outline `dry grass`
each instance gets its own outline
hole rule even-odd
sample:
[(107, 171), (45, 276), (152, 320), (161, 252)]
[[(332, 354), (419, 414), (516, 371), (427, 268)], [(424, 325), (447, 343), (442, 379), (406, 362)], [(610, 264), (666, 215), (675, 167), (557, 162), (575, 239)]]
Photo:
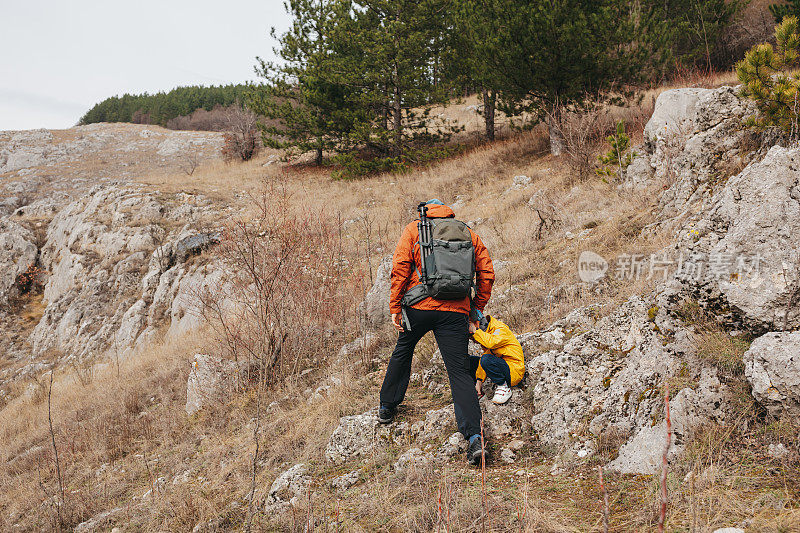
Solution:
[[(233, 502), (241, 502), (247, 482), (249, 455), (253, 452), (250, 419), (254, 410), (254, 396), (247, 394), (188, 419), (183, 410), (186, 399), (185, 385), (192, 354), (200, 349), (196, 340), (178, 339), (152, 349), (128, 361), (96, 367), (89, 380), (68, 369), (57, 370), (53, 390), (53, 420), (65, 486), (67, 523), (73, 525), (103, 511), (122, 506), (123, 510), (109, 520), (142, 529), (189, 530), (199, 521), (219, 518)], [(0, 529), (7, 530), (15, 526), (24, 530), (48, 529), (52, 525), (55, 479), (52, 449), (48, 444), (46, 382), (8, 403), (0, 413), (0, 462), (5, 465), (0, 471)], [(374, 387), (376, 377), (356, 379), (352, 374), (353, 361), (350, 366), (334, 370), (345, 386), (319, 402), (309, 404), (291, 399), (301, 397), (301, 383), (288, 384), (271, 391), (278, 403), (269, 410), (269, 422), (262, 435), (263, 468), (259, 478), (260, 496), (286, 461), (318, 462), (328, 437), (341, 416), (365, 410), (370, 399), (366, 389)], [(188, 471), (186, 483), (172, 483), (172, 479)], [(42, 512), (30, 514), (30, 510), (40, 508)], [(315, 421), (298, 425), (298, 420)], [(157, 489), (143, 497), (154, 485)]]
[(712, 314), (706, 311), (696, 302), (692, 300), (686, 300), (681, 303), (678, 314), (685, 322), (694, 328), (693, 343), (699, 357), (720, 369), (724, 376), (736, 379), (742, 378), (744, 374), (743, 356), (749, 347), (752, 340), (751, 336), (743, 332), (731, 332), (722, 327)]
[[(650, 254), (670, 243), (670, 236), (640, 231), (651, 222), (658, 189), (633, 195), (575, 173), (566, 162), (545, 154), (549, 144), (542, 128), (473, 147), (460, 156), (400, 175), (383, 175), (355, 182), (332, 181), (327, 170), (268, 161), (269, 152), (248, 163), (203, 162), (192, 175), (156, 169), (141, 173), (137, 180), (168, 195), (183, 192), (207, 195), (227, 210), (223, 216), (249, 215), (251, 199), (264, 181), (283, 184), (291, 192), (290, 203), (340, 221), (349, 259), (360, 264), (365, 291), (380, 259), (389, 254), (419, 200), (436, 197), (454, 205), (458, 217), (471, 223), (484, 240), (499, 268), (491, 310), (521, 332), (543, 326), (579, 305), (598, 304), (607, 311), (633, 294), (650, 290), (651, 282), (607, 282), (598, 295), (578, 285), (576, 260), (582, 250), (593, 250), (611, 261), (621, 253)], [(187, 531), (203, 521), (221, 530), (240, 530), (246, 515), (256, 398), (251, 391), (188, 419), (184, 411), (188, 366), (193, 353), (215, 349), (207, 331), (186, 339), (172, 340), (117, 365), (57, 370), (53, 394), (54, 425), (66, 490), (66, 513), (71, 526), (103, 511), (118, 509), (98, 525), (104, 530), (120, 524), (128, 531)], [(386, 447), (356, 464), (334, 468), (323, 459), (325, 445), (340, 416), (363, 412), (374, 404), (388, 350), (385, 343), (376, 355), (332, 366), (328, 355), (358, 331), (346, 324), (336, 331), (309, 375), (288, 380), (270, 392), (258, 463), (256, 500), (261, 503), (275, 475), (297, 462), (307, 463), (317, 483), (292, 514), (255, 516), (257, 531), (432, 531), (439, 520), (437, 494), (445, 493), (452, 531), (477, 531), (485, 518), (488, 531), (601, 531), (601, 497), (592, 462), (552, 476), (548, 455), (527, 445), (514, 466), (491, 465), (487, 470), (489, 517), (482, 517), (480, 477), (459, 460), (398, 475), (390, 467), (409, 442)], [(746, 391), (739, 390), (741, 414), (729, 426), (708, 428), (691, 447), (688, 462), (670, 475), (669, 530), (711, 530), (748, 520), (753, 531), (792, 531), (798, 521), (797, 428), (783, 421), (765, 421)], [(53, 528), (55, 483), (52, 450), (48, 446), (46, 397), (41, 386), (31, 380), (29, 389), (0, 410), (0, 529), (39, 530)], [(650, 476), (608, 476), (605, 481), (610, 495), (610, 531), (648, 531), (656, 524), (657, 482)], [(713, 331), (699, 338), (699, 351), (725, 367), (743, 348), (732, 337)], [(608, 111), (639, 132), (661, 87), (650, 91), (638, 105)], [(402, 418), (411, 423), (445, 400), (413, 386)], [(303, 391), (333, 373), (344, 382), (319, 402), (305, 403)], [(331, 490), (326, 481), (361, 466), (361, 482), (343, 494)], [(766, 444), (784, 442), (791, 454), (781, 461), (764, 456)], [(603, 459), (611, 459), (620, 437), (607, 435), (598, 443)], [(441, 111), (461, 120), (474, 120), (467, 102)], [(415, 371), (433, 351), (431, 339), (423, 339)], [(728, 75), (693, 80), (693, 85), (729, 83)], [(531, 177), (528, 186), (513, 187), (514, 176)], [(33, 301), (27, 308), (32, 317), (39, 311)]]

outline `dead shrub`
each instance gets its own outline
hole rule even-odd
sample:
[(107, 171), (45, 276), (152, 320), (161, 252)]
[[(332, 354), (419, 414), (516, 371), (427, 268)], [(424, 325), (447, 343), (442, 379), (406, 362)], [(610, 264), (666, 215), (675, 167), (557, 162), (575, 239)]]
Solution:
[(192, 176), (199, 165), (200, 160), (200, 156), (196, 150), (190, 150), (180, 155), (179, 162), (179, 167), (183, 173), (188, 176)]
[(222, 155), (223, 159), (227, 162), (235, 160), (248, 161), (258, 154), (261, 147), (257, 125), (257, 116), (246, 107), (230, 106), (226, 113), (226, 131), (223, 142)]
[(151, 124), (150, 114), (140, 109), (135, 111), (134, 111), (132, 115), (131, 122), (135, 124)]
[(240, 220), (231, 222), (224, 230), (221, 244), (217, 248), (219, 256), (228, 266), (228, 275), (214, 291), (200, 295), (203, 313), (216, 332), (222, 350), (231, 360), (248, 363), (248, 368), (258, 369), (267, 385), (278, 383), (302, 370), (304, 364), (318, 365), (320, 353), (333, 350), (330, 333), (355, 320), (351, 313), (358, 295), (356, 274), (342, 261), (342, 239), (337, 225), (322, 213), (301, 208), (292, 209), (285, 189), (264, 185), (261, 194), (254, 199), (256, 214), (250, 221)]
[(543, 197), (532, 197), (529, 201), (527, 205), (536, 215), (534, 222), (536, 237), (537, 240), (542, 239), (543, 235), (552, 231), (563, 225), (563, 220), (560, 214), (560, 207), (546, 195)]
[(301, 208), (292, 208), (286, 189), (265, 184), (255, 202), (255, 214), (250, 220), (234, 220), (225, 229), (221, 243), (217, 248), (220, 258), (226, 265), (227, 274), (218, 287), (200, 295), (201, 311), (216, 333), (220, 350), (229, 358), (244, 365), (245, 382), (254, 398), (253, 451), (251, 465), (249, 501), (245, 530), (250, 532), (254, 516), (261, 444), (261, 420), (266, 393), (280, 383), (296, 383), (296, 376), (306, 367), (314, 368), (320, 365), (321, 354), (333, 353), (334, 333), (344, 325), (358, 323), (352, 312), (359, 294), (354, 275), (343, 260), (342, 237), (338, 226), (323, 213)]
[(577, 176), (577, 181), (582, 181), (592, 175), (595, 164), (595, 156), (598, 146), (613, 127), (613, 117), (610, 117), (608, 109), (602, 109), (594, 104), (585, 110), (574, 110), (561, 109), (548, 115), (548, 120), (560, 133), (563, 139), (565, 153), (570, 166)]
[(44, 277), (46, 273), (36, 263), (30, 265), (25, 271), (18, 275), (13, 286), (9, 292), (9, 305), (14, 309), (20, 310), (30, 296), (41, 294), (44, 289)]

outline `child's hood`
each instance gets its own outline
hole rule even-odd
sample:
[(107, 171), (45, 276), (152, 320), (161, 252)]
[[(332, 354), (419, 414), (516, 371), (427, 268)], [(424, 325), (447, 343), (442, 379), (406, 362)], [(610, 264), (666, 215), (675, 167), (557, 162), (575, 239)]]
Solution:
[(505, 327), (508, 328), (506, 324), (500, 320), (490, 315), (489, 318), (489, 323), (486, 329), (487, 333), (492, 333), (498, 329)]

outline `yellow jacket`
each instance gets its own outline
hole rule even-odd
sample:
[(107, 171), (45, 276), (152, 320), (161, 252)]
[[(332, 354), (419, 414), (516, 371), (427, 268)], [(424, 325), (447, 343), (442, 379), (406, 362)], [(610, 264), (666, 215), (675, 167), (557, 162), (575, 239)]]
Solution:
[[(490, 321), (485, 332), (479, 328), (473, 335), (473, 339), (484, 347), (484, 354), (491, 353), (504, 359), (509, 366), (511, 381), (510, 386), (515, 386), (522, 380), (525, 370), (523, 350), (520, 343), (507, 325), (490, 315)], [(487, 379), (485, 372), (479, 364), (475, 377), (481, 380)]]

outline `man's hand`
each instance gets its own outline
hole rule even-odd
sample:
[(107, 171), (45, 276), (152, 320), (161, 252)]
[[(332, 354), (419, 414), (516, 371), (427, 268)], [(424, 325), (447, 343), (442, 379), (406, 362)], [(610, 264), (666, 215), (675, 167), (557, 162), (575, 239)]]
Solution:
[(479, 398), (483, 397), (484, 394), (482, 384), (483, 386), (483, 381), (479, 380), (477, 380), (475, 386), (476, 391)]
[(401, 315), (398, 313), (392, 313), (391, 316), (391, 321), (393, 325), (399, 332), (403, 332), (404, 330), (403, 326), (401, 322)]
[(469, 324), (469, 332), (470, 334), (474, 334), (477, 331), (478, 327), (478, 322), (474, 322), (470, 321)]

